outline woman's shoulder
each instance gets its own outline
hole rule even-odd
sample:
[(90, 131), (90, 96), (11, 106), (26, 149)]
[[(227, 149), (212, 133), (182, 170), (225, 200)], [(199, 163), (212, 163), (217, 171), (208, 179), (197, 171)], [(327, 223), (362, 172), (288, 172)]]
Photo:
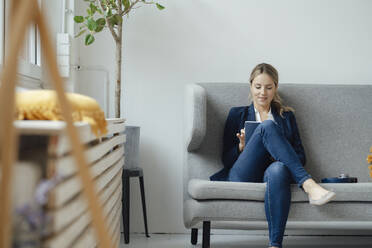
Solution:
[(229, 112), (230, 116), (231, 114), (235, 115), (239, 115), (245, 113), (249, 107), (250, 106), (234, 106), (236, 107), (232, 107)]
[(227, 121), (235, 121), (233, 122), (246, 118), (248, 111), (248, 107), (250, 106), (238, 106), (230, 108), (227, 119), (229, 120)]
[(287, 111), (283, 111), (283, 114), (290, 115), (294, 115), (294, 111), (290, 110), (285, 110)]
[(284, 119), (287, 119), (294, 118), (294, 112), (290, 110), (286, 111), (283, 111), (283, 115)]

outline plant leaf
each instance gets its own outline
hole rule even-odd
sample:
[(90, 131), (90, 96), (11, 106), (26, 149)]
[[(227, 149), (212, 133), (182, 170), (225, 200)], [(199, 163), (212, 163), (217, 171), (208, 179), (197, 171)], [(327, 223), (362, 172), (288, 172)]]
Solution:
[(112, 11), (110, 7), (108, 5), (104, 16), (109, 18), (110, 17), (112, 16)]
[(84, 22), (84, 17), (82, 16), (76, 16), (75, 15), (74, 20), (76, 23), (80, 23)]
[(90, 5), (90, 9), (93, 16), (97, 10), (97, 8), (91, 1)]
[(124, 10), (125, 12), (128, 8), (129, 10), (130, 5), (130, 1), (128, 0), (122, 0), (122, 2), (124, 6)]
[(96, 21), (97, 27), (95, 30), (95, 32), (99, 32), (102, 31), (105, 26), (106, 22), (107, 21), (103, 18), (100, 18)]
[(112, 0), (111, 2), (113, 7), (116, 8), (117, 8), (117, 5), (116, 0)]
[(104, 26), (97, 26), (97, 28), (95, 30), (96, 33), (101, 32), (103, 30)]
[(106, 20), (104, 18), (100, 18), (96, 20), (97, 25), (101, 26), (99, 25), (105, 25), (106, 24)]
[(93, 18), (89, 18), (88, 21), (88, 29), (92, 31), (93, 31), (97, 28), (97, 24), (94, 20)]
[(160, 10), (162, 10), (166, 8), (158, 3), (156, 3), (157, 8)]
[(122, 22), (122, 17), (118, 14), (117, 14), (113, 15), (113, 16), (109, 18), (109, 20), (111, 24), (111, 25), (115, 26), (113, 25), (117, 25)]
[(123, 17), (118, 14), (115, 14), (115, 19), (117, 20), (117, 24), (122, 23), (123, 19), (121, 18)]
[(82, 30), (75, 36), (74, 37), (76, 38), (80, 36), (88, 30), (85, 29), (83, 30)]
[(85, 38), (85, 45), (89, 45), (93, 43), (95, 39), (93, 35), (91, 34), (87, 34)]
[(117, 22), (115, 16), (112, 16), (108, 19), (109, 21), (112, 26), (117, 25)]

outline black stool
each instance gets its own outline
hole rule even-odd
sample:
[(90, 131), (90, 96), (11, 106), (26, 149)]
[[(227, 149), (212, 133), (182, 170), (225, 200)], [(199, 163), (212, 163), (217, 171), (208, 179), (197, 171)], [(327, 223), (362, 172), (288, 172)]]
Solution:
[(143, 212), (146, 237), (150, 237), (148, 233), (147, 219), (146, 208), (145, 198), (144, 185), (143, 172), (142, 168), (138, 167), (134, 167), (136, 168), (124, 169), (123, 168), (122, 179), (122, 202), (123, 206), (122, 208), (123, 222), (124, 236), (125, 244), (129, 244), (129, 230), (130, 208), (130, 177), (139, 177), (140, 186)]

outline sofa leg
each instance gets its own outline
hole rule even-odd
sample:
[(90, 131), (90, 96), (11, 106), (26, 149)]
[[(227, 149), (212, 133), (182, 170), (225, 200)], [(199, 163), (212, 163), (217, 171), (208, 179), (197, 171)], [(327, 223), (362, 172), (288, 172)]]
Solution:
[(192, 228), (191, 233), (191, 243), (192, 245), (196, 245), (197, 244), (198, 234), (198, 229), (196, 228)]
[(210, 232), (211, 222), (209, 221), (204, 221), (203, 224), (203, 233), (202, 248), (209, 248), (210, 246)]

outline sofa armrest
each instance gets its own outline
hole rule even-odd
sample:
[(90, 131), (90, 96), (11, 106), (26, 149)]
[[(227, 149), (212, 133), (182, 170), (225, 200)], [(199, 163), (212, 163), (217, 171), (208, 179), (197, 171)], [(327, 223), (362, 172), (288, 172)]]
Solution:
[(185, 127), (185, 136), (187, 151), (190, 152), (199, 148), (204, 138), (206, 131), (206, 104), (207, 102), (205, 89), (200, 86), (196, 84), (187, 84), (185, 92), (185, 121), (184, 119)]

